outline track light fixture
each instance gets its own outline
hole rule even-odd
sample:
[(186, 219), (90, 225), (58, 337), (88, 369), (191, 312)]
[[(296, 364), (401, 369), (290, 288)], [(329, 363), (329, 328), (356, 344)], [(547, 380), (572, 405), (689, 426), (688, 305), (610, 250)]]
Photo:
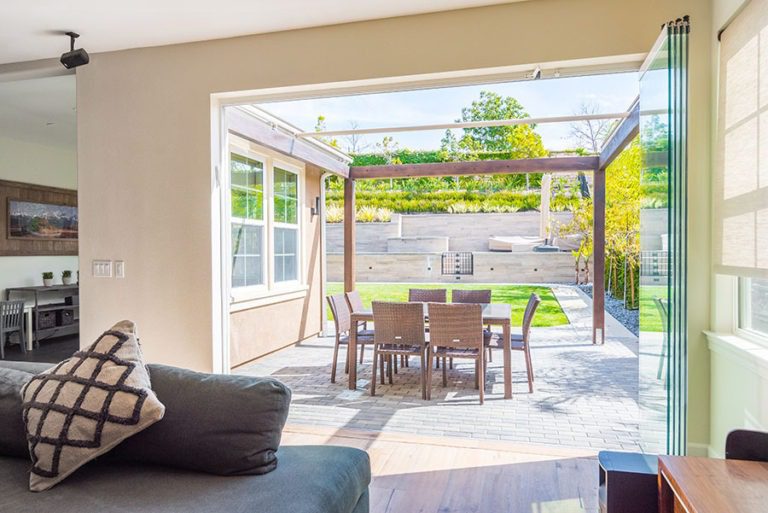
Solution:
[(70, 51), (66, 52), (61, 55), (60, 61), (65, 68), (69, 69), (84, 65), (89, 63), (89, 54), (82, 48), (75, 50), (74, 45), (77, 38), (81, 36), (74, 32), (66, 32), (66, 35), (70, 37)]

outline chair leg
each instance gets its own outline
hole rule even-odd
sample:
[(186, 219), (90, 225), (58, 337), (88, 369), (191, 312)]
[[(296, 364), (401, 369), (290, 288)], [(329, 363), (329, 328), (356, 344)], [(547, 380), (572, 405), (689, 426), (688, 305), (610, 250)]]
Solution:
[(431, 401), (432, 381), (432, 372), (431, 359), (432, 357), (431, 353), (431, 349), (428, 345), (425, 352), (426, 354), (426, 358), (422, 360), (422, 367), (426, 375), (426, 387), (427, 399)]
[(480, 369), (481, 371), (480, 358), (478, 354), (478, 358), (475, 359), (475, 389), (479, 389), (480, 387)]
[(23, 325), (19, 331), (19, 335), (21, 346), (22, 353), (25, 354), (27, 353), (26, 340), (26, 336)]
[(435, 369), (440, 369), (440, 359), (441, 358), (437, 357), (435, 359)]
[[(375, 392), (377, 373), (377, 363), (379, 363), (379, 356), (377, 347), (374, 343), (374, 350), (372, 370), (372, 376), (370, 388), (370, 395), (375, 397)], [(383, 375), (383, 368), (382, 370), (382, 377)]]
[(386, 355), (379, 355), (380, 374), (381, 385), (385, 385), (385, 363)]
[(4, 359), (4, 355), (5, 337), (5, 333), (1, 332), (0, 333), (0, 359)]
[(393, 383), (393, 364), (396, 355), (389, 354), (388, 357), (388, 381), (391, 386)]
[(452, 371), (453, 369), (453, 360), (452, 356), (449, 360), (449, 367)]
[[(331, 383), (336, 383), (336, 371), (338, 355), (339, 347), (338, 338), (335, 343), (332, 361), (331, 379)], [(345, 373), (348, 372), (348, 362), (346, 362)]]
[(364, 356), (364, 352), (365, 346), (366, 345), (362, 344), (360, 346), (360, 358), (359, 360), (360, 364), (363, 364)]
[(479, 391), (480, 405), (484, 404), (484, 395), (485, 383), (484, 379), (485, 375), (484, 355), (479, 354), (477, 360), (477, 369), (478, 371), (476, 375), (479, 382), (482, 375), (482, 382), (479, 387)]
[(529, 393), (533, 393), (533, 372), (529, 349), (526, 346), (525, 354), (527, 371), (528, 383)]
[(394, 374), (398, 374), (398, 355), (393, 355), (392, 359)]
[(447, 374), (446, 361), (443, 357), (442, 374), (443, 387), (447, 387)]
[(490, 347), (488, 347), (488, 361), (490, 362), (494, 361), (492, 359), (492, 348)]

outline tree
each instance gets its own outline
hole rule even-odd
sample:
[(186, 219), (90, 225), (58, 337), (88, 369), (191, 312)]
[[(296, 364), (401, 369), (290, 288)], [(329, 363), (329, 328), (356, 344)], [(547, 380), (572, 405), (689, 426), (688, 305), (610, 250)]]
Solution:
[[(463, 129), (464, 134), (458, 142), (459, 149), (469, 153), (488, 152), (511, 152), (510, 159), (544, 157), (547, 153), (543, 145), (540, 135), (535, 132), (535, 125), (510, 125), (506, 126), (476, 127)], [(462, 109), (460, 122), (517, 119), (529, 118), (528, 114), (520, 103), (513, 97), (505, 97), (490, 91), (481, 91), (479, 99), (474, 101), (471, 105)]]
[[(606, 138), (613, 128), (616, 122), (612, 120), (605, 119), (603, 120), (583, 120), (571, 123), (570, 128), (572, 137), (583, 147), (589, 152), (593, 154), (599, 154), (601, 148)], [(599, 105), (593, 102), (582, 102), (575, 113), (577, 115), (591, 115), (600, 113), (600, 109)], [(578, 176), (583, 198), (591, 196), (586, 178), (583, 172), (579, 172)]]
[[(315, 132), (322, 132), (327, 130), (326, 117), (323, 115), (318, 115), (317, 118), (316, 123), (314, 128)], [(338, 140), (333, 138), (325, 137), (318, 137), (319, 140), (333, 147), (337, 148), (339, 147)]]
[(642, 161), (639, 141), (637, 137), (616, 159), (606, 170), (606, 252), (608, 277), (614, 295), (621, 295), (632, 308), (636, 305), (639, 285), (634, 277), (639, 267), (640, 253), (640, 209), (641, 191), (640, 180)]
[[(346, 143), (345, 147), (345, 151), (350, 154), (359, 154), (364, 152), (370, 148), (371, 144), (363, 142), (365, 141), (364, 137), (358, 134), (350, 134), (344, 138)], [(356, 121), (349, 121), (349, 127), (353, 130), (359, 129), (359, 123)]]

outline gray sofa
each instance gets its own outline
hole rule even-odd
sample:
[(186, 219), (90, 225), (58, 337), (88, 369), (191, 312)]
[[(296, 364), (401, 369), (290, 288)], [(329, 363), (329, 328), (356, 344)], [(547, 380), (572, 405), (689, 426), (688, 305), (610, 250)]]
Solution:
[[(44, 492), (34, 493), (29, 491), (29, 458), (0, 455), (0, 511), (11, 513), (36, 513), (46, 511), (61, 513), (126, 513), (131, 512), (154, 513), (276, 513), (280, 512), (303, 513), (365, 513), (369, 511), (368, 487), (370, 480), (370, 463), (367, 453), (353, 448), (329, 446), (281, 446), (277, 452), (278, 464), (274, 471), (261, 475), (236, 475), (224, 476), (148, 463), (134, 462), (118, 456), (104, 458), (87, 464), (54, 488)], [(0, 367), (36, 372), (46, 369), (51, 365), (0, 362)], [(0, 418), (0, 422), (9, 422), (7, 418)]]

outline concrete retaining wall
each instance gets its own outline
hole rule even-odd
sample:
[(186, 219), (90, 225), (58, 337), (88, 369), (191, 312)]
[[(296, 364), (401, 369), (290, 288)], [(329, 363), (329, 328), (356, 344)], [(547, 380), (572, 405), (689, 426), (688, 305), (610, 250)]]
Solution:
[[(575, 262), (571, 253), (501, 253), (479, 252), (474, 254), (474, 274), (470, 276), (441, 275), (441, 255), (437, 253), (409, 253), (357, 254), (357, 280), (361, 282), (454, 282), (459, 281), (473, 283), (575, 283)], [(343, 254), (327, 254), (328, 281), (343, 281)]]
[[(393, 215), (391, 223), (357, 223), (356, 230), (357, 239), (356, 248), (357, 253), (374, 253), (387, 251), (387, 239), (397, 237), (449, 237), (449, 251), (488, 251), (488, 239), (492, 236), (535, 236), (539, 234), (540, 215), (538, 211), (499, 214), (489, 213), (467, 214), (437, 214)], [(343, 253), (343, 224), (327, 224), (326, 236), (328, 253)], [(570, 212), (553, 212), (551, 215), (552, 223), (567, 223), (571, 218)]]

